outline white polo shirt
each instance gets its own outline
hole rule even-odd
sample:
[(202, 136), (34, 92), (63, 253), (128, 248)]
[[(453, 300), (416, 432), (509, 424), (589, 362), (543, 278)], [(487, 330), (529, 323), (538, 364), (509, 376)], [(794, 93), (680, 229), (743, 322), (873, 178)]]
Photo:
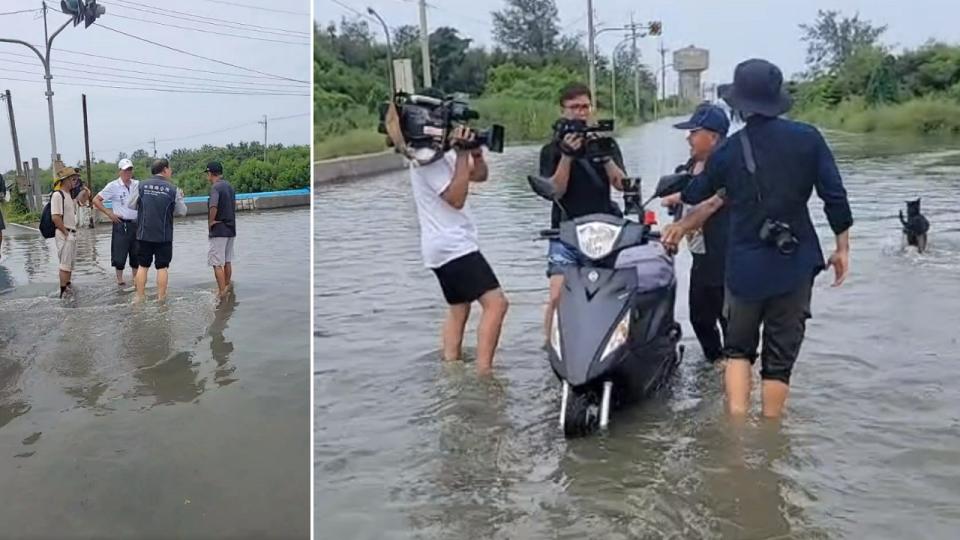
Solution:
[(137, 191), (139, 182), (135, 179), (131, 179), (129, 187), (125, 185), (121, 179), (117, 178), (106, 185), (98, 195), (104, 200), (111, 203), (113, 213), (122, 219), (133, 221), (137, 220), (137, 210), (128, 207), (127, 202), (133, 194)]

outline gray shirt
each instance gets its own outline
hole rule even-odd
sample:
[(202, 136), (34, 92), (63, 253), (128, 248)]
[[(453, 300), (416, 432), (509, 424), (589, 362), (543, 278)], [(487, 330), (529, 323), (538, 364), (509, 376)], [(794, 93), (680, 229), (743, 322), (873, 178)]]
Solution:
[(215, 219), (216, 223), (210, 228), (209, 237), (236, 237), (235, 210), (235, 192), (232, 186), (225, 180), (221, 178), (216, 181), (211, 185), (208, 208), (217, 207)]

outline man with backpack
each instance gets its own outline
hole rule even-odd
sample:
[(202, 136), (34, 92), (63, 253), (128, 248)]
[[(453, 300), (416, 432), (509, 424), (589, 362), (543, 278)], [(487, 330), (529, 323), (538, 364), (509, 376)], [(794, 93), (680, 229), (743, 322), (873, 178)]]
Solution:
[(172, 170), (167, 159), (157, 159), (151, 166), (151, 176), (148, 180), (141, 182), (128, 200), (127, 207), (137, 210), (138, 217), (136, 238), (138, 255), (137, 256), (138, 269), (135, 280), (137, 301), (143, 301), (149, 268), (153, 263), (157, 271), (157, 298), (162, 301), (166, 296), (168, 280), (168, 268), (172, 258), (173, 220), (174, 215), (183, 216), (187, 214), (187, 208), (183, 199), (183, 192), (171, 182)]
[(80, 178), (79, 169), (72, 167), (61, 167), (57, 172), (56, 178), (50, 198), (49, 208), (50, 219), (55, 229), (54, 236), (58, 255), (60, 294), (61, 299), (66, 293), (72, 293), (71, 280), (76, 250), (77, 222), (76, 214), (77, 206), (72, 194), (77, 182)]

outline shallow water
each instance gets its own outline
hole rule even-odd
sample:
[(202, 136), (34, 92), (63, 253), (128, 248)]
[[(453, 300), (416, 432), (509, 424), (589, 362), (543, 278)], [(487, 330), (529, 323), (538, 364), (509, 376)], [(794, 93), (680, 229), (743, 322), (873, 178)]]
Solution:
[(218, 305), (212, 272), (206, 264), (207, 242), (204, 218), (177, 221), (168, 300), (162, 305), (153, 300), (132, 306), (132, 294), (117, 287), (110, 263), (110, 228), (81, 229), (73, 282), (78, 290), (74, 299), (59, 300), (54, 240), (43, 240), (39, 233), (8, 225), (0, 259), (0, 333), (0, 519), (4, 537), (108, 538), (131, 537), (173, 538), (304, 537), (309, 533), (309, 467), (309, 371), (304, 361), (309, 355), (309, 268), (309, 209), (240, 215), (234, 275), (235, 294)]
[[(796, 368), (788, 415), (779, 426), (754, 419), (735, 427), (724, 418), (720, 375), (705, 365), (687, 319), (686, 288), (690, 255), (680, 255), (678, 318), (683, 321), (687, 354), (669, 393), (615, 418), (609, 435), (566, 442), (556, 426), (560, 392), (542, 347), (542, 308), (546, 293), (544, 245), (532, 239), (548, 222), (549, 206), (529, 192), (523, 175), (536, 170), (537, 147), (516, 147), (490, 157), (491, 181), (474, 189), (470, 199), (480, 231), (482, 248), (512, 301), (493, 378), (478, 379), (471, 364), (442, 365), (439, 359), (439, 327), (445, 308), (434, 276), (420, 264), (416, 214), (405, 172), (320, 188), (315, 195), (315, 497), (317, 538), (954, 538), (960, 524), (960, 397), (957, 329), (960, 323), (960, 220), (954, 210), (960, 186), (960, 150), (940, 142), (829, 134), (850, 194), (856, 223), (852, 232), (852, 274), (843, 288), (831, 289), (832, 275), (818, 278), (806, 341)], [(646, 195), (657, 177), (685, 159), (683, 135), (662, 122), (632, 130), (621, 140), (630, 173), (643, 175)], [(897, 211), (918, 195), (932, 225), (928, 254), (902, 251)], [(833, 244), (818, 198), (810, 204), (827, 253)], [(466, 345), (473, 347), (476, 332), (469, 332)]]

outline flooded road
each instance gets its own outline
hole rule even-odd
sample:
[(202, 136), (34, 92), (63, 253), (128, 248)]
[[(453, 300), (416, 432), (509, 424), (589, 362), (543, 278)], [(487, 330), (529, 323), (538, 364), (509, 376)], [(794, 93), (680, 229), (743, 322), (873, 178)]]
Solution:
[[(75, 300), (58, 300), (56, 251), (52, 240), (44, 241), (38, 233), (11, 226), (4, 232), (0, 275), (0, 333), (0, 529), (4, 538), (303, 538), (309, 535), (309, 432), (309, 297), (309, 209), (240, 214), (234, 276), (235, 294), (217, 305), (213, 273), (207, 265), (206, 220), (193, 218), (176, 222), (168, 302), (132, 306), (132, 293), (118, 289), (110, 262), (110, 227), (81, 230), (73, 282), (77, 290)], [(155, 273), (151, 270), (148, 291), (150, 296)]]
[[(477, 378), (471, 364), (440, 364), (439, 331), (445, 308), (436, 278), (420, 264), (416, 211), (405, 171), (316, 190), (315, 502), (317, 538), (399, 539), (416, 538), (954, 538), (960, 525), (960, 342), (960, 219), (954, 210), (960, 187), (960, 151), (954, 143), (828, 134), (849, 191), (856, 221), (852, 233), (852, 275), (841, 289), (830, 288), (832, 278), (822, 274), (816, 283), (808, 335), (795, 370), (788, 414), (780, 427), (754, 419), (737, 429), (724, 419), (720, 375), (705, 365), (688, 320), (686, 300), (690, 254), (678, 257), (679, 287), (677, 310), (688, 352), (670, 393), (615, 418), (609, 435), (566, 442), (556, 425), (560, 392), (542, 347), (542, 307), (546, 296), (545, 245), (533, 240), (537, 230), (548, 226), (549, 205), (529, 192), (524, 175), (537, 169), (537, 147), (516, 147), (490, 157), (490, 182), (473, 188), (471, 202), (483, 250), (512, 301), (492, 379)], [(661, 122), (634, 129), (621, 138), (629, 173), (643, 176), (643, 194), (687, 156), (684, 134)], [(930, 249), (926, 255), (902, 252), (898, 211), (907, 199), (920, 196), (931, 224)], [(826, 253), (834, 244), (817, 197), (810, 202)], [(476, 312), (465, 345), (475, 347)]]

